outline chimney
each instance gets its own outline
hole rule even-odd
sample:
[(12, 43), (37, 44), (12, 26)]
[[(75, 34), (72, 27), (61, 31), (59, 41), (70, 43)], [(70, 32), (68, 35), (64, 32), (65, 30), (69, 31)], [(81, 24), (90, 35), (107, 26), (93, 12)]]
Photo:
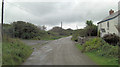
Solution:
[(114, 10), (111, 9), (109, 12), (110, 15), (114, 13)]

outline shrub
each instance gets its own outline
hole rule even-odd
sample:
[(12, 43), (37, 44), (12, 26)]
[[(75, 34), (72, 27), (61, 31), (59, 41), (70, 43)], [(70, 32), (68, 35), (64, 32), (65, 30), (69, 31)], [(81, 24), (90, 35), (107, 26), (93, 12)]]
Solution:
[(118, 45), (119, 40), (120, 42), (120, 37), (116, 36), (118, 35), (112, 34), (107, 34), (103, 36), (103, 38), (106, 42), (115, 46), (117, 43)]
[(27, 22), (21, 21), (16, 21), (18, 22), (14, 22), (10, 25), (12, 25), (12, 28), (10, 28), (14, 30), (13, 31), (12, 33), (14, 34), (14, 37), (16, 37), (24, 39), (30, 39), (39, 35), (39, 31), (40, 31), (37, 26), (36, 26), (33, 24)]
[(90, 51), (98, 50), (98, 48), (102, 46), (102, 44), (103, 46), (105, 42), (100, 38), (94, 38), (92, 39), (91, 39), (84, 44), (83, 45), (83, 50), (81, 51), (85, 52)]
[(103, 40), (101, 39), (103, 38), (95, 38), (91, 39), (81, 46), (84, 48), (82, 48), (82, 52), (94, 52), (98, 55), (101, 56), (112, 57), (110, 56), (114, 57), (118, 57), (119, 53), (118, 55), (118, 46), (114, 46), (107, 43)]
[[(4, 33), (10, 36), (10, 37), (17, 38), (27, 39), (31, 39), (35, 38), (39, 36), (41, 38), (44, 36), (48, 36), (48, 33), (43, 29), (44, 27), (43, 25), (43, 28), (41, 28), (31, 23), (22, 21), (17, 21), (15, 22), (14, 22), (10, 24), (4, 24), (3, 29)], [(38, 37), (38, 39), (39, 39), (39, 38)]]
[(75, 31), (73, 35), (72, 36), (72, 40), (77, 42), (78, 41), (78, 37), (79, 35), (78, 31)]

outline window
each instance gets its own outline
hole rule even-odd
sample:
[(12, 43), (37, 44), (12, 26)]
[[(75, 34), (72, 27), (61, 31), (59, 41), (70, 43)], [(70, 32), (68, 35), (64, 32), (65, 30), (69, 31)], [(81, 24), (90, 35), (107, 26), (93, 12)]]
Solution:
[(106, 32), (104, 28), (101, 28), (102, 33), (103, 32)]
[(109, 30), (109, 20), (107, 23), (107, 30)]

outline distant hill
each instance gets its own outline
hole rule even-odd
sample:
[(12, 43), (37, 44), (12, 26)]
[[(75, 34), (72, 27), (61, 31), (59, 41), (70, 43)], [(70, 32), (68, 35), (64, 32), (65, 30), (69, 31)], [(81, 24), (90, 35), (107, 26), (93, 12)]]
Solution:
[(49, 33), (50, 34), (55, 33), (57, 35), (72, 35), (73, 31), (73, 30), (69, 28), (70, 29), (64, 29), (60, 27), (53, 27), (52, 29), (48, 31)]

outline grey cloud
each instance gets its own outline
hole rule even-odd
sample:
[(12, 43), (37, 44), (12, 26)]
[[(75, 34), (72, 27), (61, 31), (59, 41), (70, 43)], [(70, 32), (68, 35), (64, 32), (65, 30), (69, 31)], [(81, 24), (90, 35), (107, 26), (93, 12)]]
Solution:
[[(32, 23), (40, 25), (51, 25), (49, 26), (60, 25), (58, 24), (62, 21), (67, 24), (72, 23), (78, 22), (79, 25), (79, 23), (81, 24), (87, 20), (99, 21), (106, 17), (107, 15), (108, 17), (108, 12), (110, 9), (114, 9), (117, 10), (117, 1), (114, 2), (116, 3), (108, 2), (102, 2), (102, 0), (99, 2), (86, 2), (88, 1), (84, 2), (22, 2), (12, 3), (9, 5), (7, 5), (8, 8), (6, 9), (5, 14), (6, 20), (4, 21), (8, 22), (14, 20), (12, 21), (19, 20), (23, 20), (30, 21)], [(18, 7), (13, 6), (13, 4), (19, 7), (20, 9), (16, 8)]]

